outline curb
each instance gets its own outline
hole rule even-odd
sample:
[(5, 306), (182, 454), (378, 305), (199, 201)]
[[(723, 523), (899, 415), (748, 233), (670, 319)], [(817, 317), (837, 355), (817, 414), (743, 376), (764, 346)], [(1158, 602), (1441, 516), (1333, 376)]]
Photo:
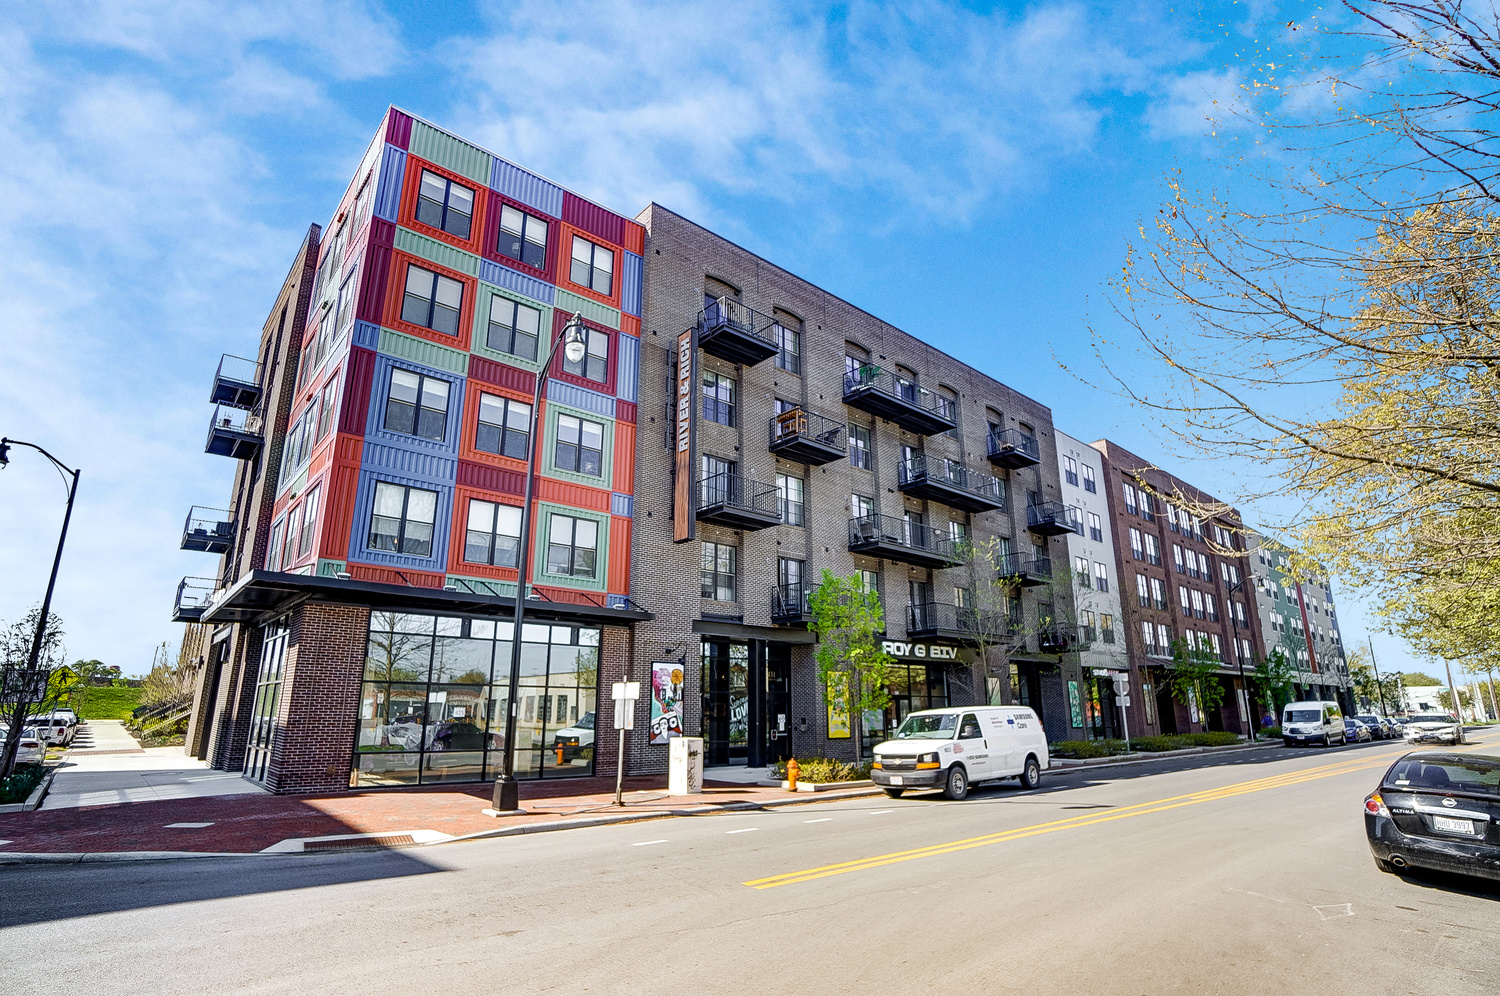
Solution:
[(1277, 748), (1285, 746), (1279, 742), (1232, 745), (1221, 747), (1202, 747), (1155, 753), (1137, 752), (1134, 756), (1099, 759), (1075, 760), (1059, 759), (1045, 771), (1050, 774), (1062, 774), (1129, 765), (1136, 765), (1202, 755)]
[(53, 767), (47, 770), (43, 777), (24, 802), (0, 805), (0, 814), (5, 814), (34, 811), (39, 807), (50, 787), (55, 776), (57, 768)]

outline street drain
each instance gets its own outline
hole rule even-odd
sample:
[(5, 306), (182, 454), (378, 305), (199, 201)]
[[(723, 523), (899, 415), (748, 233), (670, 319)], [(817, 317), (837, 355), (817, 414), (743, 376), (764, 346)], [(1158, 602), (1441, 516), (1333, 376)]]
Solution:
[(412, 834), (395, 835), (377, 836), (336, 840), (306, 841), (302, 844), (305, 851), (362, 848), (389, 847), (416, 844)]

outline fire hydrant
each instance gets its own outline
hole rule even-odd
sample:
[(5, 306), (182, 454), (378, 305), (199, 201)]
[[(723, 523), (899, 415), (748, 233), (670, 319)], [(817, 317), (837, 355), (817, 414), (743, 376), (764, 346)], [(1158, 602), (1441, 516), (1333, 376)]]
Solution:
[(786, 768), (788, 792), (797, 792), (797, 785), (800, 769), (798, 764), (795, 758), (790, 758), (787, 763)]

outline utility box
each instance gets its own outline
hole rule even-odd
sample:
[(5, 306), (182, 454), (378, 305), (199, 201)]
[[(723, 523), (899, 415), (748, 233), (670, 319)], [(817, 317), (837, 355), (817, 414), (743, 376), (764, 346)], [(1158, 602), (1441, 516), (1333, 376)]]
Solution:
[(674, 737), (670, 742), (668, 795), (673, 796), (701, 794), (703, 788), (704, 740), (697, 737)]

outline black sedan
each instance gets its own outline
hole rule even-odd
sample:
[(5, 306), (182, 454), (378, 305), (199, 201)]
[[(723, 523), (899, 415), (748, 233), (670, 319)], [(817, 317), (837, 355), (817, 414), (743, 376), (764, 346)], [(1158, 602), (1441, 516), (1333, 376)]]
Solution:
[(1368, 840), (1377, 866), (1384, 872), (1397, 872), (1409, 868), (1438, 870), (1500, 881), (1500, 755), (1425, 751), (1407, 753), (1388, 770), (1377, 790), (1365, 799), (1365, 820)]

